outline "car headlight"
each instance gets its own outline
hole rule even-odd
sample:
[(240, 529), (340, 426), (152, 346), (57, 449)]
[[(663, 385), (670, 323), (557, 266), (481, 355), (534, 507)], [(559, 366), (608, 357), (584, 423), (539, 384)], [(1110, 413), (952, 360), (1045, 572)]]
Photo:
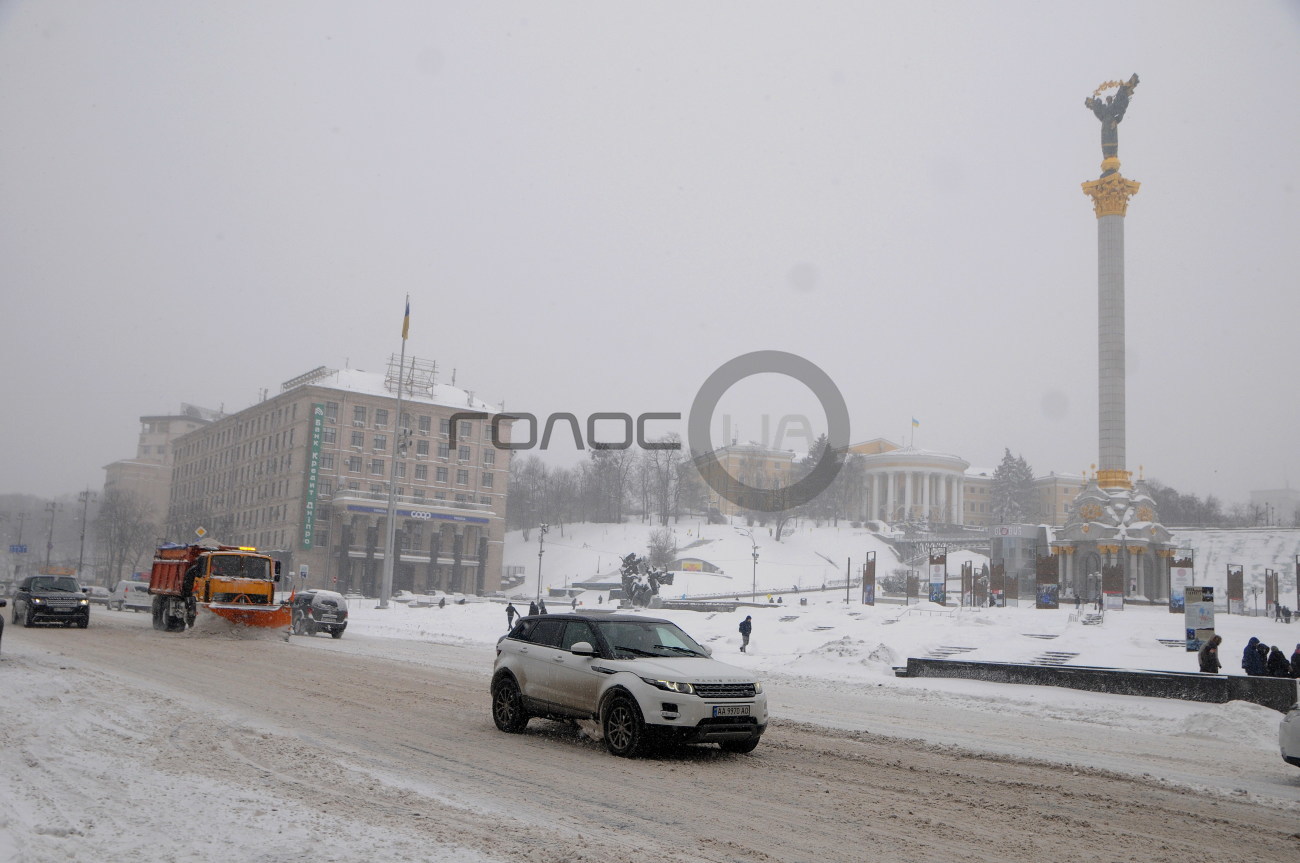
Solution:
[(695, 691), (693, 685), (689, 683), (658, 679), (646, 678), (642, 677), (643, 682), (662, 690), (669, 691), (681, 694), (694, 694)]
[(40, 597), (32, 597), (31, 600), (32, 604), (37, 605), (44, 603), (44, 599)]
[(761, 694), (764, 690), (763, 683), (760, 681), (754, 683), (754, 688), (755, 694)]
[(80, 605), (85, 606), (89, 604), (89, 600), (85, 598), (82, 598), (79, 602)]

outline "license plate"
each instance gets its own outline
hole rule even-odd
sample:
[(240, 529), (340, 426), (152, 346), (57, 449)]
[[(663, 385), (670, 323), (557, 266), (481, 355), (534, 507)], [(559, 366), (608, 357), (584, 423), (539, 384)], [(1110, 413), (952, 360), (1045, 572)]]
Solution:
[(338, 619), (336, 615), (327, 614), (325, 615), (321, 615), (320, 620), (326, 622), (334, 622)]
[(731, 716), (746, 716), (750, 715), (750, 705), (724, 705), (722, 706), (713, 706), (713, 717)]

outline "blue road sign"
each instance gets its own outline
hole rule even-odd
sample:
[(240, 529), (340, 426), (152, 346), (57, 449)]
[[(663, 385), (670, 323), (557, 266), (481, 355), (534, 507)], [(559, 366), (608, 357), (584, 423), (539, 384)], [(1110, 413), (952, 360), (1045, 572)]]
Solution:
[(24, 544), (21, 545), (17, 544), (11, 544), (9, 547), (9, 552), (13, 554), (26, 554), (29, 548)]

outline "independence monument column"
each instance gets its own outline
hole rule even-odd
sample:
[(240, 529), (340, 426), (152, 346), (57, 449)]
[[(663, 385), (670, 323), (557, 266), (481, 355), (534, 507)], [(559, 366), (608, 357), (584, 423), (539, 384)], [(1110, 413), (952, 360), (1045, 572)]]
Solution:
[[(1098, 224), (1099, 346), (1099, 456), (1098, 485), (1104, 489), (1131, 489), (1131, 474), (1126, 468), (1125, 387), (1124, 254), (1124, 220), (1129, 199), (1139, 191), (1140, 183), (1121, 177), (1118, 153), (1118, 125), (1123, 118), (1138, 80), (1135, 73), (1127, 82), (1111, 81), (1102, 84), (1084, 103), (1101, 121), (1102, 162), (1100, 179), (1082, 183), (1083, 192), (1092, 199)], [(1100, 94), (1113, 89), (1114, 93), (1102, 99)]]

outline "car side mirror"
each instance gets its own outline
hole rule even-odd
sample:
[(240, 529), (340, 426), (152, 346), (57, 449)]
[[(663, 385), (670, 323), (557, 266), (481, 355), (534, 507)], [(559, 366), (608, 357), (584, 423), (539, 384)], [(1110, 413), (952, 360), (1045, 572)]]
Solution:
[(88, 594), (90, 593), (90, 589), (88, 588), (82, 588), (81, 592), (84, 594)]
[(277, 577), (281, 574), (282, 564), (280, 560), (274, 560), (274, 573)]
[(0, 599), (0, 608), (6, 607), (7, 605), (7, 600), (3, 599)]
[(570, 651), (573, 655), (582, 656), (595, 656), (596, 652), (593, 646), (588, 641), (580, 641), (571, 646)]
[(707, 645), (701, 645), (702, 649), (706, 656), (712, 656), (713, 651), (711, 647)]

